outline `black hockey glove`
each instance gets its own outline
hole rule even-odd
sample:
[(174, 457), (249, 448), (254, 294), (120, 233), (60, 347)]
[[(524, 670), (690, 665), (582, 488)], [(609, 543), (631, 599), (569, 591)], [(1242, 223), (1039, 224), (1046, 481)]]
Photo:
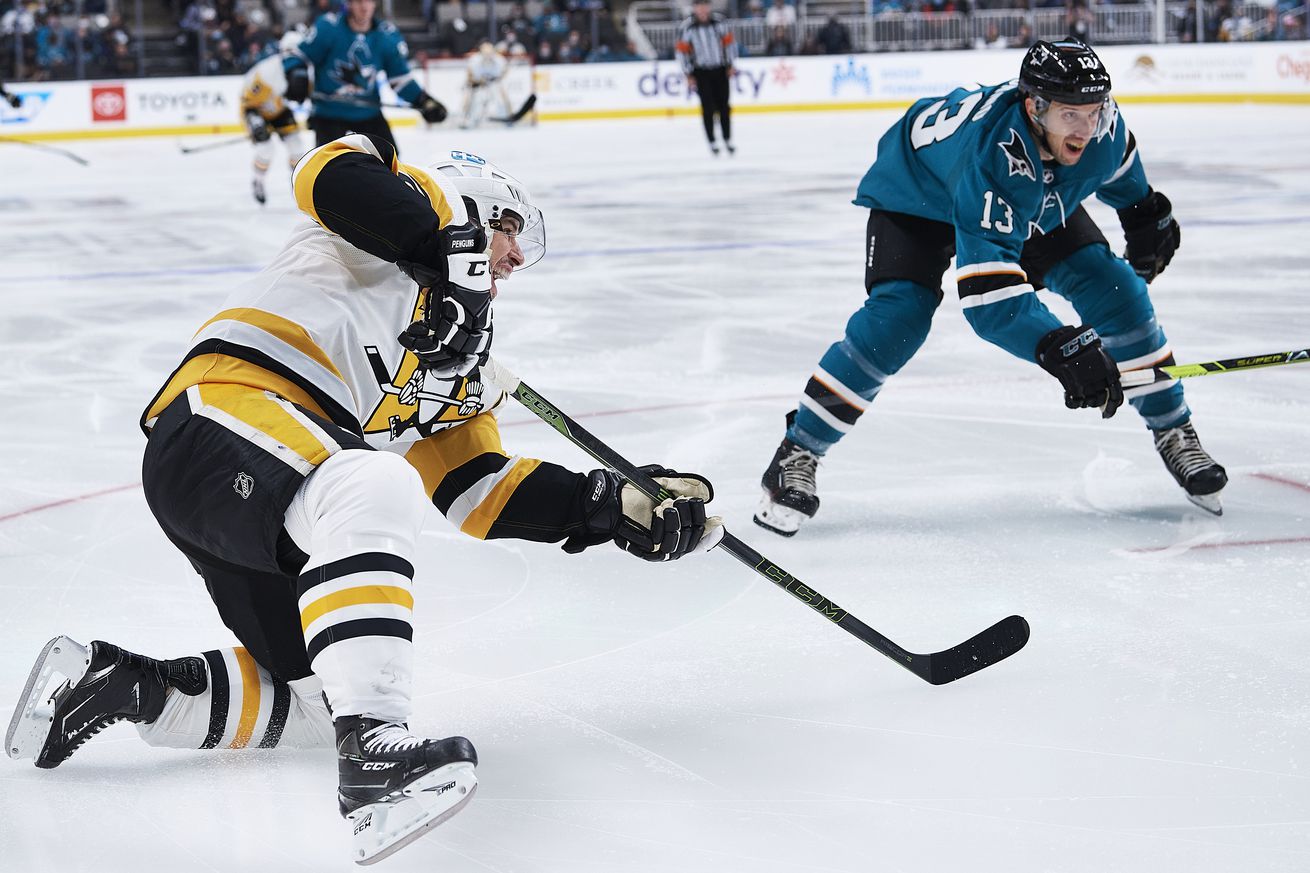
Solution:
[(412, 323), (398, 337), (398, 343), (417, 354), (422, 368), (443, 379), (463, 376), (485, 363), (490, 350), (492, 333), (491, 281), (485, 231), (476, 221), (445, 228), (438, 232), (435, 256), (427, 264), (399, 260), (396, 265), (421, 286), (429, 288), (422, 318)]
[(588, 474), (584, 510), (586, 529), (564, 541), (563, 550), (574, 555), (591, 546), (611, 540), (625, 551), (649, 561), (671, 561), (694, 552), (706, 552), (720, 542), (723, 532), (721, 517), (706, 517), (704, 505), (713, 499), (713, 489), (707, 479), (695, 474), (683, 474), (654, 465), (640, 468), (676, 497), (657, 504), (613, 471), (599, 469)]
[(287, 86), (283, 95), (286, 100), (299, 103), (305, 101), (310, 96), (310, 85), (308, 71), (303, 67), (296, 67), (286, 72)]
[(251, 110), (244, 115), (251, 138), (254, 143), (262, 143), (270, 140), (271, 134), (266, 121), (258, 112)]
[(1126, 245), (1124, 256), (1136, 273), (1149, 283), (1168, 266), (1181, 241), (1181, 228), (1172, 215), (1172, 205), (1166, 196), (1152, 189), (1145, 198), (1132, 206), (1117, 211), (1125, 235)]
[(414, 105), (418, 110), (424, 121), (429, 124), (439, 123), (445, 120), (448, 114), (446, 107), (429, 94), (423, 93)]
[(1051, 331), (1042, 338), (1037, 347), (1037, 360), (1042, 367), (1060, 381), (1064, 389), (1066, 406), (1071, 409), (1090, 407), (1100, 408), (1103, 419), (1112, 417), (1125, 400), (1117, 365), (1102, 346), (1101, 340), (1094, 329), (1085, 325), (1077, 328), (1067, 326)]
[(1, 92), (4, 97), (12, 108), (19, 109), (22, 104), (22, 97), (16, 94), (5, 92)]

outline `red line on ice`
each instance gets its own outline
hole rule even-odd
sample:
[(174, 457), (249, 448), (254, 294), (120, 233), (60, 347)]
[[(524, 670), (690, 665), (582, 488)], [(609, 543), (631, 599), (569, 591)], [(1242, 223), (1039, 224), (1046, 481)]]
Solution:
[(1253, 477), (1263, 480), (1292, 487), (1305, 492), (1310, 493), (1310, 484), (1308, 484), (1267, 473), (1258, 472), (1249, 474)]
[(134, 483), (104, 489), (97, 491), (58, 500), (16, 511), (0, 516), (0, 522), (3, 522), (49, 509), (80, 502), (111, 494), (141, 487), (140, 483)]

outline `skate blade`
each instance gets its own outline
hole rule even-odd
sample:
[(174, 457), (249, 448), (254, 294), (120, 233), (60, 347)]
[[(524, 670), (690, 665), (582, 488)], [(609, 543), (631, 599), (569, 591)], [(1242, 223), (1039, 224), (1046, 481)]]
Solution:
[(367, 866), (381, 861), (418, 839), (462, 810), (472, 799), (478, 785), (474, 767), (471, 762), (460, 762), (444, 766), (413, 781), (403, 789), (403, 796), (398, 800), (365, 805), (346, 817), (352, 826), (354, 859), (357, 864)]
[(809, 517), (797, 510), (774, 503), (766, 493), (761, 502), (753, 519), (756, 524), (779, 535), (787, 537), (793, 536), (799, 529), (800, 525)]
[(4, 737), (6, 754), (16, 760), (37, 758), (48, 739), (55, 707), (50, 686), (56, 675), (66, 679), (70, 687), (77, 685), (86, 673), (90, 662), (90, 649), (65, 636), (59, 636), (49, 641), (36, 660)]
[(1217, 516), (1223, 516), (1223, 511), (1219, 491), (1211, 494), (1199, 495), (1188, 494), (1187, 497), (1190, 502), (1199, 507)]

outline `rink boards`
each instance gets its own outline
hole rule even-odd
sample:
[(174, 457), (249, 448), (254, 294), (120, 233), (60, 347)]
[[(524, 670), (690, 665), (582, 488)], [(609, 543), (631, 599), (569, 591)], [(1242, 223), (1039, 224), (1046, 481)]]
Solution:
[[(737, 112), (788, 112), (898, 108), (922, 97), (971, 83), (1003, 81), (1014, 76), (1022, 53), (1018, 49), (741, 59), (732, 76), (732, 104)], [(39, 140), (241, 132), (239, 102), (240, 76), (55, 83), (22, 83), (12, 87), (24, 100), (19, 110), (0, 105), (0, 135)], [(1235, 102), (1310, 103), (1310, 42), (1106, 47), (1098, 49), (1114, 79), (1115, 94), (1122, 102)], [(697, 98), (675, 61), (511, 67), (506, 90), (516, 107), (530, 93), (538, 94), (537, 121), (683, 116), (699, 113)], [(461, 62), (433, 61), (422, 72), (426, 89), (457, 111), (462, 102), (464, 73)], [(399, 127), (418, 123), (417, 114), (409, 109), (387, 109), (390, 120)], [(385, 86), (384, 103), (398, 103)]]

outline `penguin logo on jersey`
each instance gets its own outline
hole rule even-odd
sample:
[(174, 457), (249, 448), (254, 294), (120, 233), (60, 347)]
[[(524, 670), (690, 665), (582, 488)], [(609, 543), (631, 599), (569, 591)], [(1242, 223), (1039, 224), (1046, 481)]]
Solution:
[(383, 396), (363, 426), (364, 433), (386, 433), (393, 442), (412, 429), (422, 438), (478, 414), (488, 407), (484, 399), (484, 387), (476, 370), (467, 377), (457, 377), (449, 380), (433, 377), (430, 372), (419, 367), (417, 358), (409, 351), (404, 352), (399, 369), (392, 375), (376, 346), (365, 346), (365, 352)]
[(1011, 136), (1009, 142), (997, 143), (998, 147), (1005, 153), (1008, 164), (1008, 174), (1012, 177), (1016, 175), (1025, 177), (1033, 181), (1037, 179), (1032, 161), (1018, 132), (1011, 128), (1010, 132)]
[(361, 33), (350, 46), (345, 58), (336, 61), (330, 77), (341, 84), (338, 93), (359, 93), (368, 92), (373, 89), (378, 71), (373, 62), (373, 57), (365, 37)]

